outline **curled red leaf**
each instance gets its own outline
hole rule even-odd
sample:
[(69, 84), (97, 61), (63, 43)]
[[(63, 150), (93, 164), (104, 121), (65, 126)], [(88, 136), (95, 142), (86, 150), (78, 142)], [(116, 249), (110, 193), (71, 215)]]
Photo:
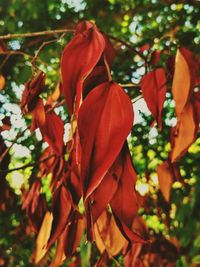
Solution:
[(160, 129), (162, 129), (162, 112), (163, 106), (166, 96), (166, 79), (165, 70), (162, 68), (158, 68), (148, 73), (144, 76), (143, 77), (141, 81), (141, 85), (142, 93), (149, 109), (152, 114), (154, 118), (157, 122)]

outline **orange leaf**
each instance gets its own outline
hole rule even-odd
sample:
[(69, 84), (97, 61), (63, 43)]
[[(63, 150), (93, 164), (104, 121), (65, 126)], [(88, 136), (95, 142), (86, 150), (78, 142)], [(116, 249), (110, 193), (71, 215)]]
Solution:
[(176, 126), (172, 129), (171, 136), (172, 150), (170, 156), (171, 161), (174, 162), (176, 161), (185, 154), (190, 146), (194, 141), (197, 133), (197, 128), (195, 120), (194, 109), (191, 103), (188, 103), (185, 107), (180, 116)]
[(177, 52), (175, 60), (175, 69), (172, 86), (172, 92), (175, 103), (175, 108), (177, 116), (179, 116), (182, 112), (188, 100), (189, 94), (190, 93), (191, 79), (189, 67), (187, 62), (180, 50), (177, 50)]
[(43, 258), (47, 251), (46, 245), (50, 235), (51, 231), (52, 223), (53, 219), (53, 215), (48, 210), (45, 215), (39, 232), (37, 238), (36, 243), (36, 247), (33, 256), (33, 260), (36, 264)]
[(63, 263), (66, 258), (64, 251), (64, 245), (65, 247), (64, 238), (64, 231), (59, 238), (58, 237), (56, 248), (56, 252), (52, 262), (51, 261), (50, 267), (58, 267)]
[(51, 105), (58, 100), (61, 94), (60, 83), (58, 83), (55, 89), (52, 94), (48, 96), (47, 101), (47, 105)]
[(158, 166), (157, 170), (158, 178), (160, 189), (166, 201), (169, 202), (170, 200), (170, 194), (172, 185), (174, 180), (172, 170), (167, 161), (165, 161), (160, 165)]
[(3, 75), (1, 73), (0, 76), (0, 90), (2, 90), (5, 86), (5, 79)]
[(124, 246), (126, 242), (126, 240), (120, 232), (111, 213), (107, 212), (109, 211), (104, 211), (96, 222), (94, 226), (96, 242), (98, 248), (101, 254), (106, 250), (107, 250), (110, 255), (114, 256), (118, 254), (122, 249)]

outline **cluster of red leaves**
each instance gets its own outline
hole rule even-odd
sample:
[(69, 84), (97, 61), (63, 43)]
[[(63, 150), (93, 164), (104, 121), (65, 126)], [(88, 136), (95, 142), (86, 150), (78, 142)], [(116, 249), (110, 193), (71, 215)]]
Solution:
[[(109, 67), (114, 59), (114, 50), (108, 38), (98, 30), (96, 26), (87, 21), (77, 24), (75, 36), (64, 49), (61, 62), (62, 84), (61, 86), (71, 118), (72, 129), (71, 138), (65, 147), (63, 141), (64, 125), (60, 117), (53, 111), (52, 102), (44, 104), (41, 94), (45, 89), (45, 74), (41, 72), (31, 81), (26, 83), (22, 98), (21, 107), (23, 114), (28, 113), (32, 115), (32, 123), (31, 130), (40, 129), (43, 139), (49, 145), (41, 157), (37, 178), (23, 198), (23, 207), (26, 211), (34, 229), (38, 234), (33, 259), (35, 263), (40, 262), (49, 248), (57, 239), (57, 251), (51, 266), (58, 266), (68, 257), (73, 255), (80, 241), (86, 225), (87, 239), (97, 242), (97, 247), (102, 237), (104, 243), (114, 233), (115, 238), (109, 246), (109, 255), (115, 255), (121, 251), (126, 240), (126, 248), (128, 243), (145, 243), (142, 237), (132, 229), (133, 220), (137, 214), (138, 206), (137, 196), (134, 188), (137, 178), (132, 162), (126, 139), (132, 128), (134, 115), (131, 101), (122, 88), (112, 80)], [(41, 190), (41, 178), (52, 175), (50, 187), (52, 194), (52, 203), (50, 211)], [(86, 214), (79, 214), (78, 203), (82, 197)], [(109, 224), (109, 235), (102, 234), (102, 227), (108, 229)], [(102, 253), (107, 250), (107, 246), (99, 248)], [(115, 244), (120, 237), (123, 242), (117, 245)], [(65, 152), (69, 156), (68, 162), (64, 158)], [(103, 214), (111, 218), (106, 221)], [(107, 210), (110, 205), (112, 214)]]
[[(45, 74), (41, 72), (33, 80), (26, 83), (22, 98), (21, 107), (23, 114), (29, 113), (33, 116), (31, 130), (40, 129), (43, 139), (49, 145), (41, 156), (38, 174), (28, 193), (23, 195), (23, 207), (26, 211), (34, 229), (38, 233), (33, 259), (35, 263), (39, 263), (53, 243), (57, 240), (57, 249), (51, 267), (59, 266), (66, 258), (73, 255), (79, 245), (84, 230), (86, 230), (88, 240), (95, 241), (101, 253), (97, 266), (104, 266), (110, 257), (114, 256), (123, 250), (125, 261), (125, 266), (143, 266), (140, 257), (143, 244), (147, 243), (148, 236), (145, 224), (137, 215), (139, 203), (135, 188), (137, 177), (126, 140), (132, 128), (134, 115), (132, 104), (128, 96), (116, 82), (112, 81), (110, 69), (115, 53), (109, 39), (92, 23), (86, 21), (78, 24), (74, 38), (68, 43), (63, 52), (61, 63), (62, 83), (61, 87), (71, 119), (71, 138), (65, 146), (63, 141), (64, 129), (64, 124), (60, 117), (53, 111), (53, 103), (60, 97), (56, 92), (47, 99), (45, 106), (41, 94), (45, 89)], [(160, 187), (165, 199), (169, 202), (171, 186), (174, 180), (182, 181), (176, 161), (183, 155), (196, 138), (200, 120), (200, 115), (199, 111), (200, 99), (199, 91), (193, 91), (199, 80), (197, 69), (198, 63), (189, 51), (182, 48), (177, 53), (174, 68), (172, 91), (176, 107), (177, 124), (172, 130), (171, 140), (172, 150), (168, 161), (158, 167), (158, 172)], [(141, 80), (142, 93), (152, 114), (160, 129), (162, 129), (162, 111), (167, 89), (167, 81), (164, 67), (159, 67), (147, 73)], [(41, 178), (45, 179), (50, 173), (52, 177), (50, 187), (52, 194), (52, 204), (49, 208), (41, 191)], [(81, 214), (77, 205), (82, 197), (85, 213)], [(143, 264), (149, 260), (144, 257)], [(156, 64), (160, 55), (156, 55)], [(65, 154), (69, 156), (65, 161)], [(194, 112), (195, 108), (199, 112)]]

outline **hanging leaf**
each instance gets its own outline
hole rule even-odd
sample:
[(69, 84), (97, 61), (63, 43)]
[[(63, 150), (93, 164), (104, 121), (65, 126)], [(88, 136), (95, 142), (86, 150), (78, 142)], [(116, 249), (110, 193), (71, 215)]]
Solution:
[(141, 84), (142, 93), (148, 107), (154, 118), (157, 122), (160, 129), (162, 129), (162, 112), (163, 106), (166, 96), (166, 79), (165, 70), (162, 68), (158, 68), (154, 70), (146, 74), (146, 75), (142, 77)]
[(53, 220), (51, 233), (48, 241), (48, 245), (47, 248), (49, 248), (60, 235), (63, 231), (69, 219), (70, 213), (71, 215), (72, 205), (72, 201), (71, 196), (67, 189), (66, 189), (64, 185), (61, 184), (54, 193), (52, 202), (52, 206)]
[(0, 76), (0, 90), (4, 89), (5, 85), (5, 79), (3, 75), (1, 73)]
[(46, 141), (53, 149), (57, 155), (61, 155), (63, 150), (64, 142), (63, 143), (64, 129), (64, 124), (60, 117), (52, 110), (51, 111), (47, 111), (46, 114), (45, 124), (39, 127), (42, 134), (44, 141)]
[(170, 156), (171, 161), (174, 162), (181, 158), (187, 151), (190, 146), (194, 141), (196, 137), (197, 131), (197, 127), (195, 121), (194, 109), (191, 103), (188, 103), (185, 107), (180, 116), (176, 126), (173, 129), (172, 127), (171, 136), (172, 150)]
[(78, 120), (78, 126), (82, 150), (81, 175), (81, 180), (85, 199), (98, 187), (110, 167), (119, 153), (131, 129), (133, 121), (133, 111), (131, 102), (128, 96), (124, 92), (120, 86), (112, 82), (108, 82), (100, 85), (90, 92), (81, 107)]
[(118, 188), (110, 204), (117, 224), (124, 237), (133, 242), (137, 242), (146, 243), (140, 236), (140, 235), (131, 230), (131, 227), (138, 210), (138, 206), (137, 197), (135, 190), (135, 185), (137, 178), (137, 176), (132, 164), (130, 153), (127, 144), (125, 144), (122, 150), (120, 155), (121, 159), (121, 173), (116, 173), (116, 177), (117, 176), (121, 177), (119, 179)]
[(31, 113), (32, 117), (32, 120), (31, 131), (34, 131), (35, 129), (43, 127), (45, 125), (46, 119), (45, 111), (43, 101), (41, 98), (38, 98), (36, 102), (36, 104), (34, 108)]
[(24, 199), (23, 198), (23, 202), (22, 209), (26, 209), (29, 205), (30, 207), (30, 209), (32, 213), (34, 213), (38, 205), (39, 198), (41, 186), (40, 180), (39, 182), (38, 180), (36, 181), (32, 184), (31, 188)]
[(71, 217), (70, 223), (67, 225), (64, 234), (64, 239), (65, 245), (64, 247), (65, 255), (68, 257), (72, 256), (75, 252), (77, 248), (80, 244), (84, 229), (85, 229), (85, 222), (84, 218), (79, 212), (75, 211)]
[(177, 52), (175, 60), (175, 68), (172, 86), (172, 92), (175, 103), (175, 108), (177, 116), (180, 116), (188, 100), (191, 84), (191, 79), (189, 67), (185, 58), (182, 54), (180, 50), (177, 50)]
[(77, 113), (79, 107), (82, 96), (82, 89), (84, 80), (89, 74), (98, 62), (105, 47), (105, 43), (104, 38), (95, 25), (91, 27), (89, 22), (89, 26), (90, 27), (86, 26), (86, 30), (82, 32), (83, 24), (77, 26), (78, 30), (75, 36), (68, 44), (65, 48), (62, 55), (61, 65), (62, 79), (63, 83), (62, 87), (63, 91), (66, 101), (69, 113), (72, 114), (74, 107), (74, 100), (76, 99), (75, 107)]
[(65, 235), (64, 237), (64, 231), (60, 236), (57, 241), (56, 250), (56, 252), (52, 262), (51, 261), (50, 267), (58, 267), (65, 261), (66, 257), (64, 251), (64, 245), (65, 247), (64, 239)]
[(45, 215), (39, 232), (37, 238), (36, 242), (36, 246), (35, 250), (33, 254), (33, 262), (36, 264), (38, 264), (41, 259), (43, 258), (47, 251), (46, 245), (50, 235), (52, 226), (53, 216), (51, 212), (47, 211)]
[(22, 95), (21, 105), (21, 109), (24, 114), (31, 112), (35, 107), (37, 104), (37, 102), (39, 95), (43, 92), (45, 88), (45, 84), (46, 76), (41, 70), (37, 75), (32, 81), (25, 83), (25, 88)]
[(107, 212), (109, 211), (104, 211), (101, 215), (96, 222), (94, 227), (95, 233), (96, 244), (101, 254), (105, 251), (107, 251), (109, 255), (115, 256), (116, 255), (121, 251), (124, 246), (126, 242), (126, 240), (120, 232), (111, 213)]
[(173, 176), (172, 169), (171, 169), (169, 164), (168, 161), (164, 161), (161, 165), (158, 166), (157, 170), (158, 178), (160, 189), (166, 201), (169, 202), (170, 200), (170, 195), (171, 189), (173, 182)]

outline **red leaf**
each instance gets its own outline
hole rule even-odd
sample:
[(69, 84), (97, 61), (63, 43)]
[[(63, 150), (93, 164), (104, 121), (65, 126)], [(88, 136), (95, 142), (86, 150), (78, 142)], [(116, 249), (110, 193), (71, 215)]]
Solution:
[(82, 151), (81, 174), (81, 180), (85, 199), (89, 197), (99, 185), (119, 153), (131, 129), (133, 121), (133, 111), (131, 102), (128, 96), (126, 95), (121, 87), (115, 83), (111, 82), (107, 82), (100, 85), (90, 92), (81, 107), (78, 119), (78, 126)]
[(120, 155), (119, 155), (105, 176), (100, 184), (91, 195), (85, 203), (86, 209), (87, 224), (88, 234), (88, 239), (93, 239), (94, 235), (94, 231), (93, 226), (99, 217), (106, 208), (111, 201), (118, 187), (118, 183), (122, 172), (121, 159)]
[(31, 188), (27, 194), (24, 200), (23, 201), (22, 209), (27, 209), (25, 208), (30, 207), (31, 214), (32, 213), (34, 213), (36, 209), (36, 208), (38, 205), (39, 198), (41, 186), (40, 180), (39, 182), (38, 180), (36, 181), (32, 184)]
[(166, 95), (166, 80), (165, 71), (163, 68), (159, 68), (150, 72), (144, 76), (143, 77), (141, 81), (141, 85), (142, 93), (149, 109), (152, 114), (154, 118), (157, 122), (160, 129), (162, 129), (162, 110)]
[(40, 94), (45, 88), (45, 82), (46, 76), (41, 70), (34, 79), (30, 82), (25, 83), (25, 89), (22, 95), (21, 105), (21, 109), (23, 113), (27, 113), (31, 111), (35, 108), (35, 106), (37, 103), (37, 99)]
[(83, 94), (83, 98), (85, 98), (90, 91), (102, 83), (108, 81), (108, 77), (106, 68), (104, 67), (106, 66), (96, 66), (93, 70), (88, 76), (85, 80), (84, 83)]
[(46, 112), (46, 117), (45, 124), (42, 126), (40, 126), (40, 130), (42, 134), (44, 141), (45, 141), (52, 147), (56, 154), (60, 155), (62, 154), (64, 142), (63, 143), (64, 128), (64, 124), (60, 117), (53, 111), (48, 111), (50, 112)]
[(65, 255), (68, 257), (72, 256), (75, 252), (77, 248), (80, 244), (84, 229), (85, 229), (85, 221), (83, 216), (79, 213), (75, 211), (72, 216), (70, 222), (67, 226), (65, 232), (65, 236), (64, 240), (65, 244), (64, 251), (65, 251)]
[(39, 128), (44, 126), (46, 119), (45, 111), (43, 101), (41, 98), (37, 98), (35, 106), (31, 113), (32, 117), (32, 120), (31, 131), (33, 131), (37, 128), (39, 127)]
[(48, 247), (47, 245), (48, 249), (60, 235), (63, 231), (68, 221), (72, 208), (72, 201), (71, 196), (67, 189), (66, 189), (64, 185), (60, 185), (55, 192), (53, 196), (52, 204), (53, 220), (51, 234), (48, 241)]
[[(62, 88), (70, 114), (74, 113), (73, 112), (75, 96), (76, 96), (76, 102), (75, 107), (77, 112), (79, 107), (82, 95), (82, 89), (84, 80), (89, 74), (95, 66), (99, 60), (105, 47), (105, 43), (104, 38), (98, 30), (94, 24), (91, 28), (90, 23), (85, 26), (84, 27), (82, 22), (80, 27), (78, 24), (77, 29), (78, 34), (73, 38), (65, 48), (63, 52), (61, 64), (61, 68), (63, 84)], [(86, 28), (86, 30), (82, 32), (83, 28)]]
[(131, 230), (132, 223), (137, 213), (138, 208), (137, 197), (135, 190), (135, 185), (137, 178), (137, 176), (132, 164), (130, 153), (128, 149), (127, 144), (125, 144), (122, 150), (120, 155), (121, 159), (120, 166), (121, 164), (121, 172), (115, 174), (120, 177), (119, 178), (118, 188), (110, 204), (114, 214), (116, 222), (122, 233), (127, 239), (136, 242), (140, 242), (144, 243), (145, 241), (136, 233)]

